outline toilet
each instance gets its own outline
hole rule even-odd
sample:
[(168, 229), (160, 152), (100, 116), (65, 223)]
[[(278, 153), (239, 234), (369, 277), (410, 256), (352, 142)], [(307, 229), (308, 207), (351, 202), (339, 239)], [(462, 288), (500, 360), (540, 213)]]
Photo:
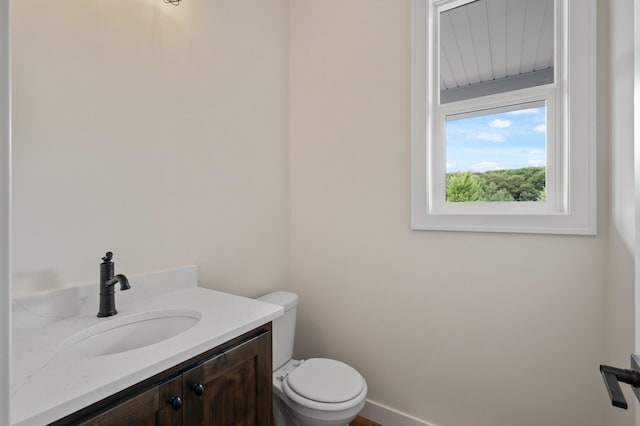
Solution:
[(367, 392), (367, 384), (363, 377), (352, 367), (339, 361), (325, 358), (313, 358), (305, 360), (292, 360), (295, 331), (295, 327), (298, 296), (290, 292), (278, 291), (258, 298), (258, 300), (282, 306), (285, 312), (283, 316), (274, 320), (272, 329), (274, 414), (275, 426), (345, 426), (358, 415), (364, 406)]

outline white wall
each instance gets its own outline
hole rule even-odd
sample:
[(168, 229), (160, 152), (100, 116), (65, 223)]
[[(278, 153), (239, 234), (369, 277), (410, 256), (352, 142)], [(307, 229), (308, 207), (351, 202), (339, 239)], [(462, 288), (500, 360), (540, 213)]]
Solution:
[[(609, 197), (610, 207), (609, 230), (609, 271), (606, 284), (605, 362), (611, 365), (628, 368), (630, 360), (630, 354), (634, 352), (635, 329), (634, 286), (634, 244), (635, 233), (634, 218), (633, 109), (633, 0), (613, 0), (600, 3), (601, 26), (600, 49), (600, 80), (599, 107), (602, 115), (607, 116), (608, 124), (600, 127), (601, 141), (609, 141)], [(631, 409), (625, 411), (608, 406), (605, 411), (607, 426), (633, 425), (636, 405), (635, 398), (629, 386), (622, 386)], [(606, 155), (607, 151), (599, 153)]]
[[(410, 1), (330, 0), (299, 0), (290, 3), (291, 106), (292, 288), (300, 294), (297, 356), (332, 356), (354, 365), (369, 380), (369, 398), (439, 426), (520, 426), (559, 425), (603, 426), (607, 394), (597, 369), (604, 356), (604, 305), (608, 226), (601, 220), (599, 237), (430, 232), (410, 231), (409, 152)], [(600, 210), (606, 209), (607, 189), (600, 197)], [(599, 169), (607, 173), (606, 159), (600, 160)]]
[(5, 425), (9, 423), (10, 413), (10, 381), (11, 371), (10, 367), (11, 351), (11, 306), (10, 241), (10, 194), (11, 184), (10, 125), (10, 51), (9, 0), (0, 0), (0, 425)]
[(118, 272), (135, 273), (190, 263), (198, 263), (203, 285), (252, 296), (284, 285), (300, 293), (297, 356), (332, 356), (355, 365), (368, 379), (371, 399), (441, 426), (628, 425), (629, 414), (611, 408), (596, 366), (603, 361), (627, 365), (632, 269), (628, 197), (630, 102), (627, 48), (632, 0), (599, 1), (600, 58), (599, 187), (600, 237), (584, 237), (418, 232), (409, 230), (409, 0), (315, 0), (277, 1), (185, 0), (177, 9), (157, 0), (21, 0), (13, 2), (15, 159), (14, 164), (14, 291), (21, 294), (97, 279), (97, 263), (105, 250), (115, 251)]
[(194, 263), (198, 265), (202, 285), (253, 296), (278, 287), (287, 278), (289, 259), (288, 118), (288, 1), (184, 0), (178, 8), (155, 0), (21, 0), (13, 2), (14, 94), (14, 288), (16, 295), (98, 279), (98, 263), (106, 250), (115, 252), (116, 272), (130, 274)]

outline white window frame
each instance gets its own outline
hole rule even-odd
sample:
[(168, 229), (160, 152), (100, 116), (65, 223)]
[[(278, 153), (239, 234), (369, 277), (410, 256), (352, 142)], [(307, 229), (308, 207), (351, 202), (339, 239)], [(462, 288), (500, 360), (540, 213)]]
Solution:
[[(469, 0), (412, 0), (412, 230), (442, 230), (596, 235), (596, 105), (595, 101), (596, 83), (596, 0), (556, 0), (556, 30), (554, 72), (554, 83), (546, 85), (439, 105), (438, 42), (436, 11), (438, 7), (454, 7), (465, 4)], [(507, 108), (511, 105), (545, 100), (547, 119), (547, 197), (545, 202), (478, 202), (456, 203), (446, 202), (446, 141), (444, 137), (446, 115), (461, 114), (492, 108)]]

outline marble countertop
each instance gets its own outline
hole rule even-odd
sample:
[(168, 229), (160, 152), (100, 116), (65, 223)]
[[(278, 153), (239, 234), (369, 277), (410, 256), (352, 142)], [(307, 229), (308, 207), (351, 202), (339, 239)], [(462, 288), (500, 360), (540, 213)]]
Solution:
[[(132, 288), (126, 292), (116, 291), (118, 315), (108, 318), (96, 318), (98, 285), (93, 284), (15, 299), (13, 309), (13, 342), (11, 424), (15, 426), (41, 425), (50, 423), (206, 351), (282, 315), (283, 307), (251, 299), (197, 287), (197, 273), (195, 266), (157, 273), (128, 277)], [(73, 334), (89, 327), (132, 314), (169, 309), (188, 309), (200, 312), (202, 317), (196, 325), (180, 334), (164, 341), (134, 350), (110, 355), (89, 357), (60, 350), (60, 343)]]

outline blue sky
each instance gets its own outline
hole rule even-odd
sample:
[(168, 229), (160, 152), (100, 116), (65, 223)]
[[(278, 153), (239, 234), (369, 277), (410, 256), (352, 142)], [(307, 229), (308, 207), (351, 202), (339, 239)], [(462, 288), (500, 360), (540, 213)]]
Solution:
[(447, 121), (446, 135), (447, 139), (446, 160), (447, 172), (466, 171), (484, 172), (489, 170), (508, 169), (514, 169), (533, 166), (545, 166), (546, 115), (544, 106), (540, 107), (523, 109), (508, 112)]

